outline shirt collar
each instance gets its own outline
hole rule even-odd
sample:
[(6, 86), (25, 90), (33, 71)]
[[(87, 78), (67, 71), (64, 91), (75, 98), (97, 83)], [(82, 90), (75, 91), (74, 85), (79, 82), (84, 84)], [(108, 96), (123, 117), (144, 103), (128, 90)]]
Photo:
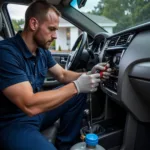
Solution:
[[(23, 31), (19, 31), (16, 35), (15, 37), (16, 39), (17, 44), (22, 52), (25, 58), (29, 59), (29, 58), (33, 57), (32, 53), (31, 53), (26, 44), (21, 36), (21, 32)], [(38, 48), (37, 51), (37, 55), (40, 55), (39, 50)]]

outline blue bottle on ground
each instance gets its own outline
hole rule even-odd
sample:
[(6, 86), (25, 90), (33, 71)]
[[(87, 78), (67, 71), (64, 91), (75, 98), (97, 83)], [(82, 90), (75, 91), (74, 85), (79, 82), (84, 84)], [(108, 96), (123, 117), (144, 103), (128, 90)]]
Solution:
[(85, 138), (85, 142), (81, 142), (74, 145), (70, 150), (105, 150), (102, 146), (98, 145), (98, 136), (96, 134), (90, 133), (91, 134), (87, 134)]

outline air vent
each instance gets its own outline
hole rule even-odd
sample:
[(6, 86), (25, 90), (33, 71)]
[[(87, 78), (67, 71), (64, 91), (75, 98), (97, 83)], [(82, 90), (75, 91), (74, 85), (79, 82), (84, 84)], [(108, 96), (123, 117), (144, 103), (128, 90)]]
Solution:
[(130, 38), (128, 37), (133, 36), (131, 34), (128, 34), (124, 35), (120, 36), (120, 37), (116, 45), (123, 45), (127, 43)]
[(120, 37), (115, 37), (111, 39), (108, 45), (108, 47), (113, 46), (115, 46), (117, 41), (118, 41), (118, 38)]

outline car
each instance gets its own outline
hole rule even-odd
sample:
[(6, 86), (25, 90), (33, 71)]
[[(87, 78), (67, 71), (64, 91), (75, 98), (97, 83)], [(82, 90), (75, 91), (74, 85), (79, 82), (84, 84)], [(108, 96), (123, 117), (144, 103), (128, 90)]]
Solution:
[[(150, 85), (150, 22), (147, 20), (150, 19), (149, 12), (149, 1), (140, 1), (136, 0), (133, 2), (121, 2), (121, 0), (106, 2), (108, 1), (97, 1), (98, 5), (92, 8), (88, 14), (83, 11), (83, 8), (87, 8), (85, 0), (78, 0), (78, 6), (74, 0), (49, 0), (49, 2), (55, 6), (61, 12), (62, 16), (58, 33), (58, 39), (50, 48), (53, 56), (58, 63), (66, 69), (76, 71), (89, 71), (95, 64), (102, 62), (108, 62), (112, 71), (109, 79), (101, 81), (98, 90), (87, 99), (88, 109), (85, 110), (85, 116), (83, 119), (83, 125), (80, 131), (82, 136), (89, 132), (88, 122), (92, 122), (92, 131), (98, 135), (99, 139), (99, 144), (108, 150), (150, 150), (150, 95), (149, 91)], [(20, 19), (19, 21), (15, 20), (15, 14), (20, 14), (20, 11), (25, 10), (32, 0), (24, 0), (20, 1), (16, 0), (1, 0), (0, 5), (0, 40), (14, 36), (18, 30), (23, 29), (24, 21)], [(55, 139), (59, 123), (59, 119), (53, 126), (41, 132), (51, 142), (55, 143)], [(50, 90), (62, 84), (57, 81), (49, 74), (45, 78), (42, 90)], [(95, 3), (92, 0), (87, 0), (87, 2)], [(107, 16), (107, 17), (97, 15), (100, 14)], [(92, 116), (92, 120), (88, 119)], [(136, 8), (139, 6), (140, 9)]]

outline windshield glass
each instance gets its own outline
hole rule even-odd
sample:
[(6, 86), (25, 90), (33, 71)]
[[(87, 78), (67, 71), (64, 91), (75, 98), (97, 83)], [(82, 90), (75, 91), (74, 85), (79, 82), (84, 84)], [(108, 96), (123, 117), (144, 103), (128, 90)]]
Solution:
[(78, 8), (76, 0), (73, 0), (70, 5), (77, 9), (81, 12), (83, 13), (92, 20), (107, 31), (107, 32), (111, 33), (115, 33), (120, 31), (131, 27), (137, 25), (148, 22), (150, 19), (150, 4), (149, 0), (104, 0), (87, 0), (87, 2), (85, 6), (79, 9)]

